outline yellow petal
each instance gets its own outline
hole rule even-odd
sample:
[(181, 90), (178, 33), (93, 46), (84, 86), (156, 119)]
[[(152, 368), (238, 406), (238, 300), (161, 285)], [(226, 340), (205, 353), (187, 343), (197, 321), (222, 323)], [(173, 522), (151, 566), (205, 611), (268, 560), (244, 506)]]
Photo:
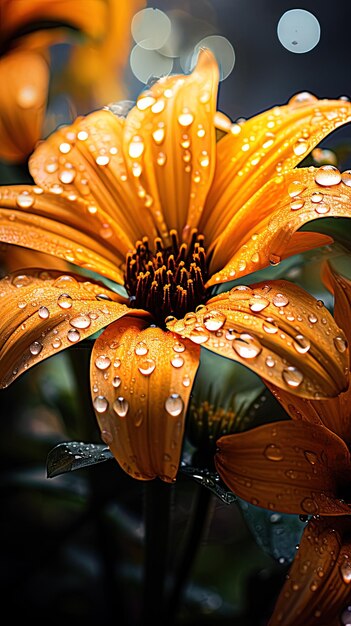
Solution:
[(216, 135), (214, 121), (216, 106), (218, 79), (218, 68), (214, 57), (209, 50), (202, 50), (193, 73), (186, 76), (173, 75), (157, 82), (148, 91), (141, 94), (134, 109), (128, 114), (124, 137), (126, 154), (128, 152), (130, 167), (141, 173), (137, 183), (142, 185), (153, 202), (152, 208), (161, 235), (166, 235), (171, 228), (175, 229), (186, 238), (193, 227), (197, 226), (214, 173), (215, 163), (215, 147)]
[(351, 597), (350, 581), (351, 565), (350, 557), (351, 545), (350, 539), (351, 521), (349, 517), (342, 517), (335, 519), (327, 518), (311, 519), (305, 529), (300, 542), (299, 548), (277, 601), (268, 626), (337, 626), (341, 624), (340, 615), (350, 601)]
[(109, 326), (95, 341), (91, 359), (91, 387), (93, 403), (102, 438), (109, 447), (122, 469), (133, 477), (142, 480), (149, 480), (158, 476), (166, 482), (174, 482), (178, 469), (183, 440), (184, 424), (193, 381), (199, 362), (200, 348), (187, 341), (180, 343), (177, 337), (156, 327), (147, 327), (144, 320), (126, 318)]
[(303, 397), (312, 398), (334, 397), (347, 387), (348, 381), (345, 372), (348, 356), (344, 351), (340, 351), (338, 343), (333, 340), (342, 334), (331, 315), (321, 302), (299, 287), (286, 281), (278, 280), (255, 284), (250, 287), (240, 286), (234, 287), (230, 292), (218, 295), (207, 302), (206, 307), (198, 308), (196, 313), (190, 313), (182, 320), (170, 321), (166, 327), (227, 358), (238, 361), (272, 383), (281, 388)]
[[(24, 273), (17, 272), (0, 280), (0, 298), (1, 306), (0, 329), (0, 387), (6, 387), (21, 374), (37, 363), (93, 334), (109, 323), (130, 312), (125, 300), (102, 285), (72, 274), (63, 275), (56, 271), (29, 270)], [(139, 315), (144, 313), (134, 309), (132, 314)]]
[(327, 244), (329, 240), (322, 236), (316, 239), (308, 235), (295, 234), (305, 223), (326, 217), (351, 217), (351, 189), (349, 185), (347, 172), (342, 174), (332, 166), (323, 166), (319, 168), (299, 168), (286, 175), (280, 175), (271, 180), (254, 195), (250, 199), (234, 216), (230, 223), (213, 244), (213, 255), (210, 268), (212, 274), (219, 270), (208, 282), (209, 285), (231, 280), (276, 263), (290, 255), (305, 251), (310, 246)]
[(39, 145), (29, 161), (29, 169), (36, 183), (48, 191), (61, 188), (63, 197), (73, 194), (82, 197), (96, 215), (100, 214), (108, 226), (112, 224), (114, 246), (124, 255), (134, 244), (136, 240), (148, 235), (151, 239), (157, 234), (148, 204), (148, 199), (142, 190), (132, 182), (135, 178), (123, 153), (123, 139), (124, 119), (116, 116), (110, 110), (99, 110), (85, 117), (77, 118), (73, 124), (59, 129)]
[(42, 52), (18, 50), (13, 50), (0, 58), (0, 80), (3, 87), (0, 91), (0, 159), (10, 162), (21, 162), (31, 153), (36, 143), (41, 136), (43, 119), (45, 114), (49, 75), (48, 65)]
[(304, 159), (313, 148), (335, 129), (351, 121), (351, 103), (340, 100), (318, 100), (311, 95), (303, 102), (301, 97), (293, 97), (288, 105), (271, 109), (239, 125), (233, 125), (232, 131), (217, 144), (217, 167), (214, 181), (205, 210), (202, 231), (207, 235), (216, 238), (246, 202), (278, 172), (283, 174), (288, 172)]
[[(9, 187), (2, 187), (0, 191), (0, 241), (6, 242), (39, 251), (99, 273), (119, 283), (123, 283), (123, 276), (122, 265), (125, 258), (121, 255), (117, 256), (117, 251), (109, 240), (112, 236), (113, 243), (115, 234), (114, 223), (103, 222), (100, 216), (89, 212), (89, 206), (81, 199), (71, 199), (60, 197), (57, 189), (51, 193), (43, 193), (41, 188), (28, 186), (18, 185)], [(109, 237), (105, 238), (108, 230)]]
[(264, 425), (242, 433), (224, 436), (217, 441), (218, 449), (215, 458), (216, 469), (224, 482), (236, 495), (258, 506), (280, 512), (292, 514), (315, 515), (340, 515), (351, 514), (351, 508), (339, 499), (340, 487), (345, 487), (351, 476), (350, 454), (346, 445), (341, 439), (322, 426), (305, 423), (297, 423), (289, 420)]

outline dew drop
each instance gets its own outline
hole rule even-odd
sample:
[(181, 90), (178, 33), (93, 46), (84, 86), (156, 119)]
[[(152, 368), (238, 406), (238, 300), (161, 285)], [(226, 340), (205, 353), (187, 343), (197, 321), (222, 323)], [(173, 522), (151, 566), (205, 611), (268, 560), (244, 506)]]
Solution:
[(310, 342), (304, 335), (300, 334), (299, 334), (295, 336), (293, 343), (294, 347), (298, 353), (303, 354), (307, 352), (310, 348)]
[(96, 160), (96, 164), (100, 166), (104, 166), (108, 165), (110, 161), (110, 157), (109, 156), (104, 154), (101, 154), (97, 156), (95, 160)]
[(344, 583), (349, 584), (351, 583), (351, 564), (350, 560), (347, 560), (341, 564), (340, 568), (340, 572)]
[(294, 197), (299, 195), (303, 192), (306, 187), (301, 181), (296, 180), (296, 181), (291, 182), (288, 187), (288, 193), (291, 198), (295, 198)]
[(146, 376), (148, 376), (155, 370), (156, 364), (154, 360), (154, 359), (149, 358), (143, 360), (138, 364), (138, 368), (140, 373)]
[(157, 157), (156, 161), (159, 166), (163, 166), (166, 162), (166, 154), (162, 152), (158, 152), (160, 153), (157, 156)]
[(60, 181), (64, 184), (68, 184), (72, 183), (76, 175), (76, 171), (72, 168), (70, 169), (64, 169), (60, 172), (59, 177)]
[(269, 300), (258, 295), (256, 295), (250, 300), (249, 305), (249, 307), (252, 312), (259, 312), (263, 310), (270, 304)]
[(19, 309), (23, 309), (27, 306), (27, 302), (23, 301), (19, 301), (17, 305)]
[(67, 334), (67, 336), (68, 340), (72, 343), (75, 343), (80, 340), (80, 335), (79, 331), (74, 329), (70, 329)]
[(184, 387), (189, 387), (191, 383), (191, 380), (189, 375), (185, 375), (182, 380), (182, 383)]
[(86, 131), (82, 130), (78, 132), (77, 136), (78, 140), (82, 141), (86, 141), (87, 140), (89, 135), (88, 134)]
[(127, 415), (129, 408), (129, 404), (127, 400), (121, 396), (117, 397), (113, 404), (113, 409), (118, 416), (120, 417), (124, 417)]
[(264, 451), (264, 456), (268, 459), (272, 461), (279, 461), (283, 460), (284, 457), (282, 451), (280, 447), (274, 444), (271, 444), (267, 445)]
[(226, 320), (226, 315), (219, 311), (215, 310), (212, 310), (204, 315), (203, 320), (204, 325), (207, 330), (212, 331), (216, 331), (220, 329), (224, 324)]
[(178, 121), (180, 125), (186, 127), (193, 123), (194, 118), (193, 114), (190, 112), (188, 108), (184, 108), (182, 112), (178, 117)]
[(112, 380), (112, 385), (116, 388), (118, 388), (120, 386), (121, 382), (121, 378), (117, 376), (115, 376)]
[(256, 357), (262, 352), (262, 347), (259, 341), (254, 337), (247, 333), (242, 333), (239, 337), (235, 338), (232, 343), (232, 346), (235, 352), (241, 357), (245, 359), (251, 359)]
[(175, 355), (177, 356), (172, 357), (170, 362), (173, 367), (178, 368), (182, 367), (184, 364), (184, 359), (179, 355)]
[(52, 342), (52, 346), (55, 350), (56, 349), (60, 348), (62, 343), (60, 339), (59, 338), (55, 338)]
[(299, 199), (291, 201), (290, 206), (291, 210), (296, 211), (296, 210), (300, 210), (304, 205), (305, 204), (303, 200), (302, 199)]
[(57, 304), (63, 309), (68, 309), (72, 307), (73, 301), (70, 295), (66, 294), (62, 294), (58, 297)]
[(312, 193), (311, 197), (311, 201), (314, 203), (318, 203), (322, 201), (324, 196), (322, 192), (321, 192), (316, 191)]
[(316, 502), (311, 498), (304, 498), (301, 503), (301, 507), (306, 513), (311, 514), (316, 514), (318, 511), (318, 506)]
[(269, 263), (273, 266), (277, 265), (281, 262), (281, 258), (279, 255), (272, 253), (269, 256)]
[(103, 396), (100, 395), (95, 397), (93, 401), (93, 405), (95, 409), (98, 413), (102, 413), (106, 411), (109, 405), (107, 399)]
[(91, 324), (91, 320), (89, 316), (84, 314), (82, 314), (70, 319), (70, 325), (77, 329), (85, 329), (89, 328)]
[(341, 178), (343, 183), (348, 186), (351, 186), (351, 170), (346, 170), (342, 173)]
[(156, 102), (154, 97), (150, 95), (142, 95), (142, 96), (138, 98), (136, 105), (138, 109), (142, 111), (148, 108), (154, 104)]
[(273, 318), (269, 317), (267, 317), (265, 322), (263, 322), (262, 326), (264, 331), (269, 334), (274, 334), (278, 332), (278, 329)]
[(33, 206), (34, 202), (34, 198), (26, 191), (21, 192), (16, 198), (16, 202), (19, 208), (27, 209)]
[(294, 154), (297, 156), (301, 156), (305, 154), (308, 151), (309, 145), (303, 138), (299, 138), (293, 147)]
[(315, 465), (318, 459), (317, 454), (312, 451), (306, 451), (305, 450), (304, 455), (306, 459), (311, 465)]
[(308, 315), (308, 319), (310, 323), (314, 324), (318, 322), (318, 319), (316, 315), (312, 313)]
[(163, 141), (165, 136), (165, 133), (164, 128), (157, 128), (152, 134), (152, 136), (156, 144), (160, 145)]
[(289, 302), (288, 297), (281, 293), (278, 293), (274, 295), (272, 299), (272, 303), (277, 307), (283, 307), (287, 306)]
[(346, 340), (342, 337), (340, 336), (336, 336), (333, 341), (335, 346), (338, 351), (338, 352), (343, 353), (345, 352), (347, 348), (347, 344)]
[(129, 145), (129, 156), (132, 158), (138, 158), (143, 154), (144, 148), (144, 144), (142, 138), (139, 136), (134, 136), (134, 137), (130, 144)]
[(325, 165), (320, 167), (317, 171), (315, 175), (315, 182), (322, 186), (331, 186), (339, 184), (341, 180), (341, 175), (339, 170), (335, 166), (329, 165)]
[(288, 386), (295, 388), (299, 387), (300, 385), (303, 381), (303, 375), (298, 369), (293, 366), (289, 366), (283, 370), (282, 373), (282, 377)]
[(111, 363), (111, 361), (109, 357), (105, 355), (99, 355), (95, 360), (95, 366), (100, 370), (105, 370), (110, 367)]
[(145, 342), (142, 341), (138, 343), (135, 348), (135, 354), (139, 356), (142, 356), (148, 353), (148, 348)]
[(265, 361), (266, 366), (270, 368), (273, 368), (275, 366), (276, 362), (273, 358), (272, 356), (268, 355)]
[(159, 99), (152, 105), (151, 110), (154, 113), (158, 113), (163, 111), (165, 106), (165, 102), (163, 99)]
[(210, 337), (209, 333), (207, 329), (201, 326), (195, 326), (191, 331), (189, 337), (194, 343), (198, 344), (202, 344), (208, 341), (209, 337)]
[(184, 407), (184, 403), (180, 395), (176, 393), (173, 393), (166, 399), (165, 404), (165, 408), (168, 413), (173, 417), (175, 417), (179, 416), (182, 412)]
[(321, 204), (316, 205), (315, 210), (316, 213), (322, 215), (327, 214), (330, 210), (330, 206), (329, 206), (324, 203), (319, 203)]
[(29, 346), (29, 350), (30, 352), (33, 356), (37, 356), (41, 351), (43, 347), (41, 343), (37, 341), (35, 341)]
[(101, 431), (101, 438), (103, 442), (107, 445), (111, 444), (113, 441), (113, 436), (111, 432), (105, 429)]
[(41, 306), (38, 311), (38, 314), (41, 319), (45, 319), (49, 318), (50, 314), (49, 310), (47, 307), (43, 306)]
[(180, 342), (176, 342), (173, 346), (173, 350), (178, 353), (181, 353), (185, 351), (185, 345)]

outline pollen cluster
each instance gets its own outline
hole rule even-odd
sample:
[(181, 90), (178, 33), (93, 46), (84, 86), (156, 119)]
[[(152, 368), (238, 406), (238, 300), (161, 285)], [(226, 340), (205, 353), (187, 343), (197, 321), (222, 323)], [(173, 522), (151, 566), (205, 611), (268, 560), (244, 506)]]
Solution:
[(166, 317), (172, 315), (179, 317), (194, 309), (198, 305), (205, 301), (205, 284), (207, 276), (206, 261), (206, 255), (204, 245), (204, 237), (194, 229), (189, 244), (179, 243), (176, 229), (170, 231), (171, 245), (166, 247), (160, 237), (154, 238), (154, 250), (150, 250), (148, 238), (144, 237), (142, 241), (137, 241), (134, 252), (129, 252), (126, 257), (125, 286), (130, 298), (130, 305), (134, 308), (141, 308), (150, 311), (158, 323), (162, 326)]

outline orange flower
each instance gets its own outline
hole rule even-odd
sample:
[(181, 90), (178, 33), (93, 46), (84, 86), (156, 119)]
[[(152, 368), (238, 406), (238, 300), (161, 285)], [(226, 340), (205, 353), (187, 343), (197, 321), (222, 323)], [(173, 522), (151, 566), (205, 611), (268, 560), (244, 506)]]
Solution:
[[(323, 400), (310, 400), (295, 396), (272, 385), (268, 385), (294, 421), (284, 421), (267, 424), (244, 433), (220, 438), (217, 443), (219, 450), (215, 458), (216, 468), (224, 482), (238, 495), (256, 505), (282, 512), (312, 515), (302, 537), (298, 552), (279, 597), (269, 626), (310, 626), (339, 624), (339, 614), (351, 599), (351, 570), (350, 547), (351, 528), (349, 491), (351, 479), (351, 462), (349, 448), (351, 441), (351, 386), (343, 393), (334, 398)], [(335, 319), (344, 330), (348, 343), (351, 339), (350, 319), (351, 303), (351, 282), (327, 266), (325, 279), (335, 298)], [(346, 342), (339, 337), (339, 349), (346, 351)]]
[[(120, 29), (130, 24), (130, 14), (141, 6), (139, 0), (127, 3), (130, 8), (126, 11), (122, 3), (111, 1), (107, 4), (104, 0), (76, 0), (72, 3), (68, 0), (1, 0), (0, 5), (1, 20), (0, 24), (0, 74), (1, 84), (7, 86), (0, 93), (0, 158), (10, 162), (21, 162), (31, 153), (37, 141), (42, 135), (42, 127), (46, 109), (49, 80), (49, 49), (52, 44), (69, 40), (69, 27), (72, 33), (77, 30), (89, 39), (90, 46), (97, 45), (103, 40), (105, 48), (111, 32), (116, 35), (116, 23)], [(111, 51), (108, 47), (105, 57), (105, 66), (111, 71)], [(124, 35), (123, 47), (128, 40)], [(104, 74), (100, 72), (100, 78), (104, 79)]]
[[(310, 95), (297, 96), (287, 105), (262, 114), (240, 125), (231, 125), (229, 133), (216, 143), (216, 107), (218, 69), (212, 53), (203, 50), (191, 75), (163, 78), (142, 94), (125, 120), (107, 108), (77, 119), (71, 126), (60, 129), (38, 147), (28, 163), (37, 186), (14, 186), (1, 189), (0, 239), (56, 256), (85, 269), (85, 276), (40, 270), (16, 272), (0, 282), (2, 313), (0, 324), (0, 377), (3, 388), (36, 363), (103, 329), (94, 344), (91, 357), (91, 394), (102, 437), (123, 469), (132, 476), (146, 481), (159, 476), (169, 483), (177, 477), (186, 413), (202, 347), (242, 364), (283, 389), (307, 398), (335, 396), (347, 387), (346, 366), (349, 352), (340, 349), (344, 336), (329, 312), (304, 290), (286, 281), (269, 281), (249, 287), (238, 287), (209, 299), (209, 287), (267, 266), (269, 262), (331, 241), (318, 233), (296, 232), (305, 222), (326, 216), (351, 216), (349, 174), (328, 168), (294, 169), (304, 154), (332, 130), (350, 119), (351, 105), (343, 101), (318, 100)], [(87, 275), (87, 270), (117, 283), (115, 291)]]

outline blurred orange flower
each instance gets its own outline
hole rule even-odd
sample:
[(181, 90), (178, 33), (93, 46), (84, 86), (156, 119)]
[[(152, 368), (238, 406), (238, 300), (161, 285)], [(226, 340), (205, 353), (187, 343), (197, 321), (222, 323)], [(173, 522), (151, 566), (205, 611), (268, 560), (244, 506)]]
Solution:
[[(49, 56), (49, 47), (55, 43), (74, 40), (70, 35), (77, 31), (85, 36), (87, 42), (82, 48), (98, 46), (101, 60), (98, 79), (96, 74), (90, 77), (93, 82), (101, 79), (101, 89), (105, 88), (106, 76), (101, 67), (105, 67), (109, 77), (113, 69), (116, 82), (126, 59), (130, 28), (131, 15), (145, 3), (137, 0), (126, 3), (113, 0), (76, 0), (72, 3), (68, 0), (0, 0), (0, 77), (3, 88), (0, 95), (0, 158), (9, 162), (22, 162), (32, 151), (38, 139), (42, 137), (42, 128), (46, 109), (50, 77)], [(95, 83), (89, 87), (97, 88)], [(114, 43), (113, 50), (111, 44), (112, 38)]]
[(71, 126), (60, 129), (39, 145), (28, 163), (36, 186), (22, 185), (1, 188), (0, 240), (56, 256), (115, 282), (118, 293), (94, 278), (39, 269), (14, 273), (1, 281), (0, 360), (1, 385), (5, 387), (34, 364), (103, 329), (94, 343), (91, 358), (91, 394), (102, 437), (123, 469), (133, 477), (147, 481), (158, 476), (171, 483), (176, 477), (181, 455), (185, 418), (202, 347), (229, 359), (240, 362), (281, 389), (309, 399), (333, 397), (346, 390), (348, 350), (343, 348), (344, 334), (325, 307), (297, 285), (279, 280), (237, 287), (210, 299), (210, 287), (279, 262), (282, 258), (331, 241), (327, 236), (297, 230), (307, 222), (328, 216), (351, 216), (349, 173), (340, 173), (335, 167), (295, 168), (306, 152), (337, 127), (350, 121), (351, 105), (345, 101), (318, 100), (310, 94), (297, 95), (286, 106), (274, 108), (240, 125), (232, 124), (226, 136), (216, 143), (218, 68), (211, 51), (203, 50), (191, 75), (164, 77), (141, 95), (125, 119), (107, 108), (77, 119)]

